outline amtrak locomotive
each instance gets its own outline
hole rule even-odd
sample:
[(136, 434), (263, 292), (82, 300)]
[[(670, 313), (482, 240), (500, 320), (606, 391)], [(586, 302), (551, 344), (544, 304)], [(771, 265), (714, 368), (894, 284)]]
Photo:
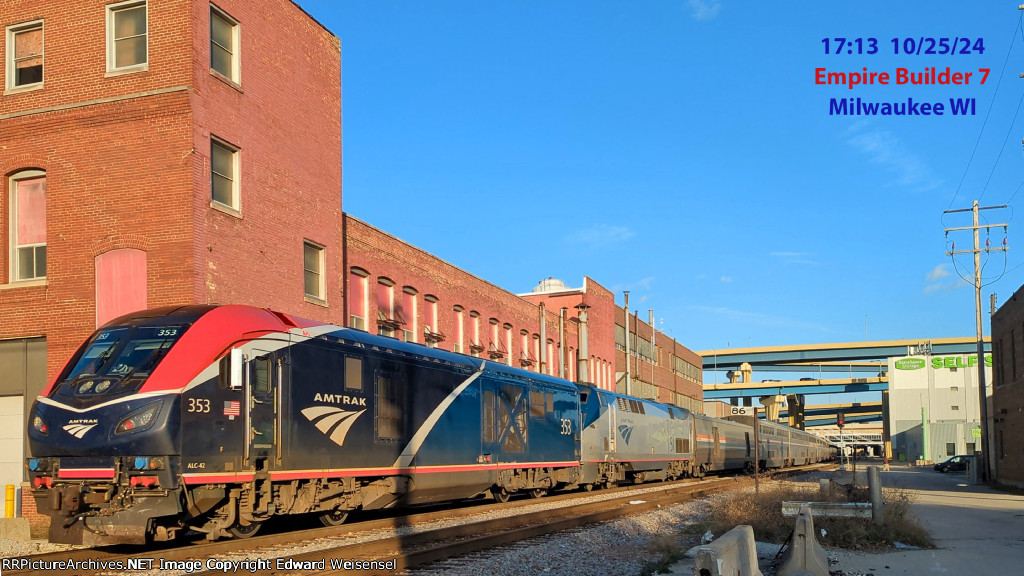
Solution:
[[(681, 408), (617, 394), (488, 361), (247, 306), (196, 306), (158, 308), (123, 316), (101, 327), (83, 344), (52, 383), (37, 397), (27, 420), (32, 456), (26, 462), (39, 512), (51, 515), (51, 542), (98, 545), (169, 540), (189, 529), (205, 533), (209, 539), (250, 536), (272, 515), (313, 513), (326, 525), (342, 524), (350, 512), (490, 495), (502, 502), (517, 492), (539, 497), (549, 491), (700, 475), (710, 471), (753, 468), (753, 424), (697, 416)], [(810, 434), (761, 421), (760, 467), (820, 461), (831, 454), (825, 442)]]

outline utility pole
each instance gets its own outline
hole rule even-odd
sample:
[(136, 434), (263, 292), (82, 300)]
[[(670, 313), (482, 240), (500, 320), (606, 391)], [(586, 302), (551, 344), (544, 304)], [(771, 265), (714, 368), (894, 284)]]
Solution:
[(1004, 209), (1006, 205), (983, 207), (979, 207), (978, 200), (974, 200), (971, 209), (946, 210), (943, 214), (966, 212), (970, 211), (973, 215), (973, 225), (969, 227), (946, 228), (947, 238), (950, 231), (973, 230), (973, 249), (956, 251), (954, 242), (946, 254), (952, 257), (958, 254), (973, 253), (975, 273), (974, 273), (978, 370), (981, 438), (980, 437), (983, 480), (987, 480), (989, 475), (989, 463), (991, 452), (989, 448), (989, 435), (986, 429), (988, 417), (983, 340), (981, 288), (981, 275), (980, 256), (981, 252), (1008, 251), (1005, 236), (1001, 247), (991, 247), (987, 239), (985, 248), (981, 248), (979, 241), (979, 229), (1003, 228), (1005, 234), (1007, 223), (979, 225), (979, 210)]

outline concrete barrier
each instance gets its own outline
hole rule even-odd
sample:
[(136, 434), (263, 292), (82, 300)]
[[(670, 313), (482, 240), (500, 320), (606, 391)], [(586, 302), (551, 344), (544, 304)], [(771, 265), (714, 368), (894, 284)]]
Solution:
[(695, 576), (763, 576), (759, 569), (756, 554), (756, 545), (752, 528), (748, 525), (739, 525), (709, 544), (698, 548), (694, 570)]
[(809, 505), (803, 505), (797, 515), (795, 529), (788, 546), (784, 551), (776, 576), (829, 576), (828, 563), (826, 552), (816, 540), (811, 509)]
[(8, 540), (27, 541), (31, 540), (30, 529), (30, 524), (28, 518), (0, 518), (0, 540)]

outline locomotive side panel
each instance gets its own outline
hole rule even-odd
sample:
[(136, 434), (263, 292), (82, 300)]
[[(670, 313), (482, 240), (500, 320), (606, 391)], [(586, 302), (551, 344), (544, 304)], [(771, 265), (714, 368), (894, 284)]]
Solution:
[(581, 387), (588, 399), (583, 405), (584, 416), (583, 447), (584, 484), (597, 484), (608, 481), (638, 481), (676, 477), (691, 474), (693, 458), (693, 418), (688, 410), (594, 389)]

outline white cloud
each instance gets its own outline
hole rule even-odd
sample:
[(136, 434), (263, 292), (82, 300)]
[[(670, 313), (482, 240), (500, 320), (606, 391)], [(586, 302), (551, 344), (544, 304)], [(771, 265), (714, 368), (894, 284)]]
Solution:
[(861, 129), (867, 128), (867, 124), (857, 123), (849, 132), (854, 135), (846, 142), (851, 146), (869, 157), (870, 161), (881, 166), (887, 171), (895, 175), (895, 180), (889, 184), (919, 191), (927, 191), (939, 187), (940, 182), (926, 162), (918, 155), (908, 151), (900, 139), (888, 131), (879, 129), (859, 133)]
[(720, 279), (721, 282), (726, 283), (732, 283), (734, 279), (730, 276), (722, 276)]
[(932, 282), (950, 276), (949, 268), (949, 264), (941, 264), (936, 266), (933, 270), (929, 272), (926, 278), (927, 281)]
[(926, 275), (926, 285), (923, 291), (924, 294), (942, 290), (950, 290), (972, 284), (965, 279), (959, 276), (954, 277), (950, 270), (950, 264), (939, 264)]
[(604, 224), (596, 224), (588, 228), (582, 229), (572, 233), (566, 237), (566, 241), (577, 244), (583, 244), (591, 248), (602, 248), (607, 246), (625, 241), (635, 236), (635, 232), (626, 227), (616, 226), (611, 226)]
[(688, 0), (688, 5), (692, 11), (692, 15), (695, 20), (709, 20), (715, 18), (719, 13), (721, 6), (719, 0)]

